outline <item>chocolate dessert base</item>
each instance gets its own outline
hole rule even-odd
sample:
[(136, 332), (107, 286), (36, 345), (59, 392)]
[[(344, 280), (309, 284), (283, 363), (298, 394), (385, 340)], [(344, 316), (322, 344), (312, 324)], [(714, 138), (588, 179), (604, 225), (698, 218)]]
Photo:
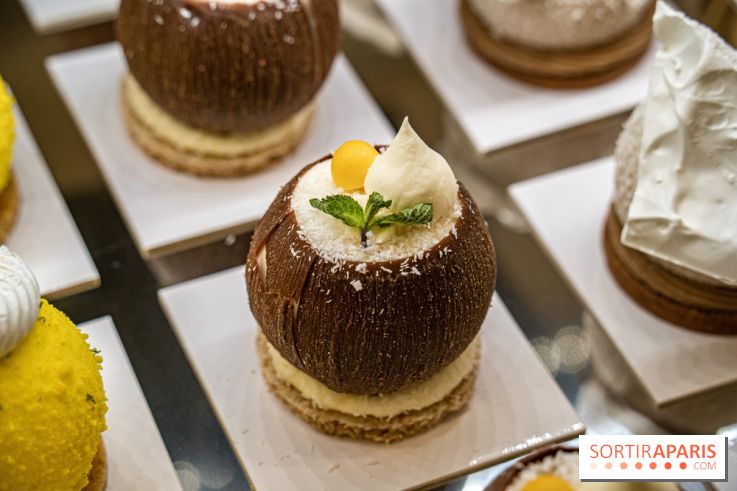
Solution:
[(574, 453), (578, 453), (577, 449), (565, 447), (558, 445), (554, 445), (543, 448), (528, 455), (520, 459), (502, 473), (487, 487), (485, 491), (504, 491), (513, 483), (520, 473), (528, 465), (541, 461), (546, 457), (555, 455), (559, 452)]
[(127, 94), (127, 90), (122, 89), (122, 97), (124, 118), (129, 132), (134, 141), (149, 155), (163, 165), (178, 171), (184, 172), (206, 177), (235, 177), (251, 174), (276, 162), (296, 149), (303, 139), (309, 127), (311, 117), (307, 119), (307, 123), (278, 144), (255, 152), (231, 156), (223, 156), (204, 153), (194, 153), (179, 147), (168, 141), (158, 137), (135, 115), (130, 106), (130, 99)]
[(616, 78), (633, 67), (649, 47), (652, 32), (651, 11), (634, 27), (623, 36), (599, 47), (576, 51), (545, 51), (507, 43), (496, 38), (468, 4), (468, 0), (460, 0), (461, 17), (469, 43), (476, 53), (494, 66), (515, 77), (529, 83), (554, 88), (580, 88), (598, 85)]
[(84, 489), (84, 491), (103, 491), (106, 486), (108, 470), (107, 467), (107, 456), (103, 441), (101, 443), (98, 452), (93, 459), (92, 466), (88, 476), (89, 480), (88, 484)]
[(259, 331), (257, 338), (257, 350), (261, 363), (262, 374), (270, 389), (277, 397), (289, 407), (292, 412), (317, 429), (330, 435), (383, 443), (393, 443), (426, 431), (436, 426), (449, 416), (465, 407), (472, 396), (474, 383), (477, 375), (477, 368), (470, 374), (444, 399), (426, 408), (409, 412), (387, 419), (370, 416), (359, 417), (332, 410), (319, 409), (309, 400), (302, 396), (300, 392), (277, 376), (268, 353), (267, 341)]
[(15, 179), (12, 175), (5, 190), (0, 195), (0, 242), (5, 242), (15, 223), (19, 205), (19, 195)]
[(737, 289), (714, 287), (687, 280), (668, 271), (648, 258), (645, 254), (625, 246), (621, 242), (622, 225), (612, 208), (609, 214), (604, 232), (604, 246), (610, 269), (614, 277), (627, 294), (642, 307), (659, 317), (678, 326), (688, 329), (712, 334), (737, 335)]

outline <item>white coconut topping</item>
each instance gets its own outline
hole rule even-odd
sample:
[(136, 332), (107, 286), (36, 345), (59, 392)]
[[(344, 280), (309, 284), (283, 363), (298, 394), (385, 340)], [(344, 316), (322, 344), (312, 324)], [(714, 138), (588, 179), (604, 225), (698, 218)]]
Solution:
[(639, 482), (580, 482), (579, 477), (579, 453), (558, 451), (556, 454), (547, 456), (540, 461), (531, 463), (525, 466), (505, 491), (522, 491), (529, 483), (542, 476), (555, 476), (569, 484), (571, 489), (577, 491), (679, 491), (673, 483), (653, 482), (649, 483)]
[[(452, 210), (444, 216), (435, 216), (429, 225), (408, 227), (394, 226), (396, 232), (390, 239), (378, 244), (374, 235), (369, 233), (367, 247), (362, 247), (359, 230), (348, 226), (339, 220), (312, 207), (309, 203), (310, 199), (345, 193), (343, 189), (339, 188), (334, 184), (331, 173), (331, 159), (316, 165), (302, 176), (295, 188), (292, 197), (291, 206), (295, 213), (302, 238), (306, 240), (320, 253), (321, 257), (337, 264), (346, 261), (369, 262), (387, 261), (405, 258), (424, 256), (424, 252), (454, 231), (457, 222), (461, 215), (461, 205), (457, 195)], [(367, 196), (361, 193), (354, 193), (350, 195), (365, 207)], [(412, 272), (407, 266), (407, 273)]]
[(543, 475), (552, 475), (561, 478), (575, 488), (579, 482), (579, 454), (576, 452), (566, 452), (560, 451), (555, 454), (547, 456), (540, 461), (531, 463), (525, 466), (520, 472), (512, 483), (507, 487), (506, 491), (522, 491), (526, 484)]

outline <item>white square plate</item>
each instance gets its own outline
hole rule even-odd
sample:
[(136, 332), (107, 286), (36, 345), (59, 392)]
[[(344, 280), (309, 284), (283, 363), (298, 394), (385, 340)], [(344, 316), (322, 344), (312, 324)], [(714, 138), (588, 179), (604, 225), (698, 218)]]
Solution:
[(107, 397), (108, 411), (106, 418), (108, 428), (103, 436), (108, 459), (108, 477), (106, 491), (149, 490), (182, 490), (181, 486), (165, 446), (137, 380), (111, 318), (104, 317), (78, 326), (80, 330), (89, 335), (88, 341), (91, 346), (100, 350), (103, 361), (102, 377)]
[(298, 149), (279, 163), (253, 175), (241, 178), (201, 178), (177, 172), (156, 163), (146, 156), (129, 137), (121, 112), (119, 91), (126, 67), (122, 51), (116, 43), (51, 57), (47, 63), (48, 69), (83, 133), (144, 258), (152, 258), (222, 238), (231, 233), (243, 232), (253, 227), (268, 207), (280, 188), (304, 166), (332, 151), (348, 139), (360, 139), (375, 143), (390, 143), (394, 133), (391, 127), (355, 74), (344, 56), (340, 55), (317, 100), (317, 111), (307, 136)]
[(510, 193), (527, 218), (543, 248), (549, 253), (582, 301), (601, 325), (657, 405), (662, 406), (737, 381), (737, 338), (707, 335), (678, 328), (644, 310), (621, 289), (609, 271), (603, 247), (603, 229), (613, 194), (614, 172), (613, 157), (597, 161), (520, 183), (510, 187)]
[(33, 26), (34, 30), (40, 34), (47, 34), (94, 24), (112, 20), (116, 16), (120, 0), (19, 0)]
[(473, 52), (466, 41), (459, 14), (459, 0), (376, 0), (398, 31), (421, 68), (475, 147), (477, 152), (483, 154), (512, 145), (630, 110), (646, 95), (654, 50), (654, 46), (633, 69), (613, 81), (594, 88), (557, 90), (534, 86), (509, 77), (491, 66)]
[(397, 489), (444, 481), (460, 474), (487, 467), (546, 443), (572, 438), (584, 430), (568, 401), (538, 359), (498, 297), (484, 326), (482, 360), (474, 395), (468, 409), (429, 432), (390, 446), (331, 437), (318, 432), (295, 416), (269, 392), (262, 379), (255, 349), (255, 337), (258, 327), (248, 308), (243, 267), (227, 271), (164, 289), (159, 294), (162, 305), (192, 365), (207, 393), (245, 470), (257, 489)]
[(100, 278), (87, 249), (19, 108), (16, 106), (14, 112), (16, 123), (16, 137), (14, 147), (13, 170), (17, 183), (20, 198), (18, 215), (14, 226), (7, 239), (6, 245), (21, 256), (29, 265), (38, 279), (42, 294), (48, 298), (58, 298), (97, 287), (100, 283)]

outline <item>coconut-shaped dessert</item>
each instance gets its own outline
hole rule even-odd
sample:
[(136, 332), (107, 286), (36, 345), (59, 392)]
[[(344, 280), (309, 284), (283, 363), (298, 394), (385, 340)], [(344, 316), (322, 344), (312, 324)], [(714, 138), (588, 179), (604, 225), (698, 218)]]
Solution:
[(405, 121), (391, 146), (377, 149), (365, 142), (349, 141), (332, 154), (308, 166), (283, 187), (255, 231), (247, 261), (246, 274), (251, 310), (261, 328), (258, 345), (264, 375), (271, 389), (302, 418), (327, 433), (383, 442), (397, 441), (430, 428), (469, 402), (479, 359), (479, 331), (490, 305), (496, 278), (495, 254), (487, 226), (469, 192), (457, 182), (446, 159), (428, 147)]
[(125, 114), (131, 135), (146, 152), (170, 167), (203, 175), (242, 175), (260, 168), (292, 151), (302, 139), (308, 127), (314, 108), (313, 100), (327, 76), (340, 45), (340, 29), (337, 0), (122, 0), (116, 30), (131, 72), (122, 85)]
[(545, 86), (574, 88), (599, 84), (610, 80), (629, 70), (648, 49), (652, 32), (650, 20), (656, 0), (460, 0), (462, 21), (471, 47), (489, 63), (525, 81)]

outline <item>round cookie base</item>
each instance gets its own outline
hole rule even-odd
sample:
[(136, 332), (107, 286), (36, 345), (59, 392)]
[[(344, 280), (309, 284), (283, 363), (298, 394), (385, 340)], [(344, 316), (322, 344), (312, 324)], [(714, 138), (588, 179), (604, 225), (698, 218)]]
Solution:
[(575, 89), (595, 86), (613, 80), (631, 69), (640, 59), (650, 45), (652, 30), (651, 14), (655, 7), (655, 2), (647, 15), (634, 27), (623, 36), (603, 46), (577, 51), (542, 51), (504, 42), (494, 37), (468, 4), (468, 0), (460, 0), (461, 18), (468, 41), (475, 52), (489, 63), (508, 74), (525, 82), (550, 88), (565, 89)]
[(19, 195), (15, 178), (12, 176), (5, 189), (0, 194), (0, 242), (4, 244), (15, 223), (17, 217), (19, 205)]
[(93, 459), (92, 466), (88, 476), (89, 480), (88, 484), (84, 489), (84, 491), (103, 491), (106, 486), (108, 472), (106, 451), (103, 442), (101, 442), (98, 452)]
[(473, 393), (473, 387), (478, 371), (477, 367), (454, 388), (452, 392), (442, 400), (426, 408), (409, 412), (387, 419), (369, 416), (358, 417), (332, 410), (324, 410), (316, 407), (295, 388), (278, 377), (268, 354), (267, 341), (259, 331), (257, 338), (257, 350), (260, 360), (262, 374), (270, 390), (295, 414), (318, 430), (330, 435), (383, 443), (393, 443), (426, 431), (436, 426), (452, 414), (458, 412), (467, 405)]
[(204, 153), (196, 153), (178, 146), (173, 142), (157, 137), (153, 131), (137, 117), (131, 106), (132, 99), (128, 96), (127, 84), (123, 84), (122, 95), (123, 114), (129, 133), (133, 139), (148, 155), (161, 164), (172, 169), (204, 177), (236, 177), (248, 175), (258, 171), (276, 162), (294, 151), (302, 141), (310, 125), (312, 118), (312, 114), (305, 118), (303, 124), (287, 135), (285, 139), (275, 145), (257, 150), (252, 153), (245, 153), (231, 156), (215, 155)]
[(639, 305), (653, 314), (675, 325), (691, 330), (705, 333), (727, 335), (737, 335), (737, 289), (706, 286), (675, 275), (648, 258), (645, 254), (624, 246), (620, 241), (622, 226), (613, 209), (611, 209), (604, 230), (604, 247), (609, 267), (615, 279), (622, 289)]

